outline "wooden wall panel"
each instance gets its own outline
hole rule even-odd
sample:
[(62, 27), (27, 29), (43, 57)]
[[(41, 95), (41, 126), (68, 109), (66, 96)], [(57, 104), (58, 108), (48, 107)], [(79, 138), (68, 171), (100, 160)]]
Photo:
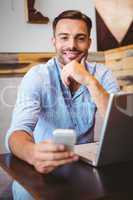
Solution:
[[(34, 65), (38, 63), (47, 62), (48, 60), (56, 55), (54, 52), (49, 53), (45, 52), (47, 53), (20, 53), (12, 54), (14, 53), (9, 53), (5, 55), (4, 53), (0, 54), (0, 73), (1, 77), (3, 74), (4, 76), (11, 75), (23, 75)], [(103, 63), (105, 62), (104, 57), (104, 53), (102, 52), (90, 52), (88, 56), (88, 60), (91, 62), (96, 62)]]
[(113, 72), (115, 76), (116, 76), (120, 86), (123, 91), (133, 91), (133, 45), (129, 45), (127, 46), (111, 50), (105, 51), (105, 63)]
[(0, 55), (0, 74), (1, 76), (14, 75), (23, 75), (34, 65), (41, 62), (47, 62), (51, 57), (55, 56), (55, 53), (10, 53), (6, 54), (2, 53)]
[[(107, 64), (105, 65), (111, 69), (118, 80), (121, 89), (125, 91), (133, 91), (133, 45), (129, 45), (127, 46), (115, 49), (102, 52), (89, 52), (88, 57), (88, 61), (91, 62), (96, 62), (105, 64)], [(43, 53), (1, 53), (0, 56), (0, 76), (22, 76), (34, 65), (38, 63), (46, 62), (51, 58), (56, 55), (53, 51), (50, 53), (47, 52)]]

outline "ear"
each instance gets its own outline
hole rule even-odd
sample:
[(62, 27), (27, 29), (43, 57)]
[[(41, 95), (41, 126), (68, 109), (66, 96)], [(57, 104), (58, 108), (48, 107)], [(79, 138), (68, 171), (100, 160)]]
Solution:
[(91, 37), (90, 39), (89, 37), (89, 48), (90, 48), (92, 41)]

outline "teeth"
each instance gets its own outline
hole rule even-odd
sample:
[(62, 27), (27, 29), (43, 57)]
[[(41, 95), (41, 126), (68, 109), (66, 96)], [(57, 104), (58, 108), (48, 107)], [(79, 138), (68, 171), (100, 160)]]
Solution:
[(66, 52), (66, 55), (72, 57), (74, 57), (78, 55), (78, 52)]
[(77, 52), (66, 52), (66, 54), (70, 54), (77, 55), (79, 53)]

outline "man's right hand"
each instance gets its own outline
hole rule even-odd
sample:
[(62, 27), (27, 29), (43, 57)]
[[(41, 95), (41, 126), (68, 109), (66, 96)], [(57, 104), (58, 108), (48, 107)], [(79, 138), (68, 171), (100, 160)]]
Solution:
[(78, 156), (77, 156), (72, 152), (69, 151), (64, 145), (60, 145), (54, 144), (51, 140), (47, 141), (36, 144), (33, 145), (33, 151), (31, 163), (35, 168), (38, 172), (43, 173), (48, 173), (55, 169), (57, 167), (61, 165), (62, 165), (78, 160)]

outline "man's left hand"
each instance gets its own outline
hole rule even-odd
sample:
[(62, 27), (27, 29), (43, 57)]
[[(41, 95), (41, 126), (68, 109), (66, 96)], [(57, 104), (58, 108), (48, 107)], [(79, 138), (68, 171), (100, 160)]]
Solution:
[(86, 85), (87, 82), (90, 77), (92, 80), (92, 75), (86, 70), (84, 65), (82, 61), (81, 62), (80, 64), (77, 60), (74, 60), (64, 66), (63, 67), (61, 74), (62, 79), (63, 83), (67, 86), (69, 86), (70, 82), (70, 79), (72, 79), (79, 83), (79, 84)]

